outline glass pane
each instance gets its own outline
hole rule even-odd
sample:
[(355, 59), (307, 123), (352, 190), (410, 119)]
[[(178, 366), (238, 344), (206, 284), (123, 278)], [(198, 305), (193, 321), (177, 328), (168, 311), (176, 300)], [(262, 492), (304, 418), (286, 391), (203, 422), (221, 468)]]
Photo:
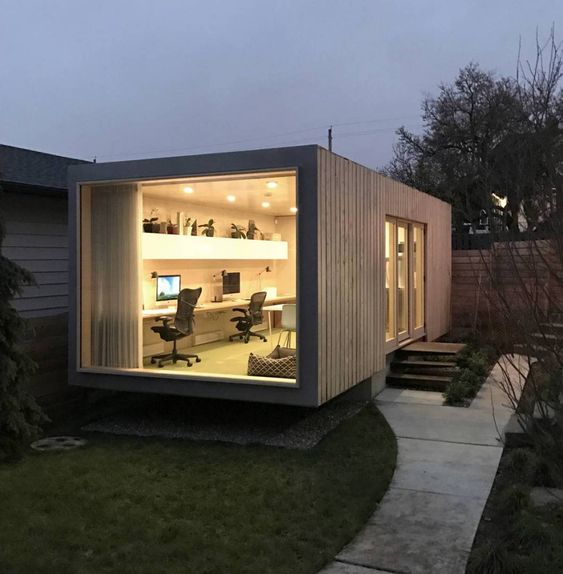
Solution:
[(408, 306), (408, 233), (406, 225), (400, 223), (397, 228), (397, 279), (398, 283), (397, 288), (397, 320), (399, 333), (408, 332), (408, 319), (409, 315)]
[(414, 297), (414, 316), (415, 328), (420, 328), (424, 326), (424, 230), (422, 226), (416, 225), (413, 228), (413, 241), (414, 263), (413, 279)]
[(386, 314), (385, 325), (386, 341), (396, 337), (395, 322), (395, 251), (394, 247), (395, 243), (395, 224), (390, 221), (386, 221), (385, 226), (385, 273), (386, 305)]

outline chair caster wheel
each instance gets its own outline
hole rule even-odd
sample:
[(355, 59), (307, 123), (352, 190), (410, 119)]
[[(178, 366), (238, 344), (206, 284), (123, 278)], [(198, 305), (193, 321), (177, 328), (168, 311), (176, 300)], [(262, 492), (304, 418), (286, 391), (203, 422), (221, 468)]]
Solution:
[(263, 342), (267, 342), (267, 338), (265, 338), (264, 337)]
[(152, 358), (151, 358), (150, 362), (151, 364), (155, 364), (156, 362), (156, 360)]
[(200, 361), (202, 360), (198, 357), (197, 359), (196, 357), (196, 363), (202, 362)]
[(192, 367), (192, 363), (189, 361), (187, 361), (187, 365), (188, 367)]
[(158, 365), (159, 368), (163, 368), (164, 365), (162, 365), (164, 364), (159, 362)]

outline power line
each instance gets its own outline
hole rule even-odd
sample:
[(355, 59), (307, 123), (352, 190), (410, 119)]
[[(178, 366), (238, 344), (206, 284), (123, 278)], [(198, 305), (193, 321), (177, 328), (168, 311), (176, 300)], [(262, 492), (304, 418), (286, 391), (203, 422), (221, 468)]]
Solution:
[[(159, 150), (151, 149), (123, 152), (118, 155), (105, 154), (97, 154), (96, 158), (117, 159), (134, 156), (150, 154), (168, 154), (185, 153), (199, 151), (204, 151), (208, 149), (226, 146), (235, 145), (266, 140), (273, 140), (291, 135), (302, 134), (309, 132), (325, 131), (330, 124), (324, 124), (326, 125), (298, 129), (279, 133), (259, 136), (217, 143), (204, 144), (196, 146), (171, 149), (161, 149)], [(389, 121), (397, 121), (418, 116), (401, 116), (403, 117), (386, 118), (382, 118), (335, 123), (331, 124), (332, 127), (340, 127), (384, 122)], [(393, 131), (397, 128), (381, 128), (378, 130), (374, 130), (373, 133), (377, 133), (377, 131)], [(345, 133), (337, 137), (352, 137), (355, 133)], [(357, 135), (367, 135), (367, 132), (358, 132)], [(279, 146), (281, 142), (276, 142)], [(298, 143), (304, 140), (300, 139)]]

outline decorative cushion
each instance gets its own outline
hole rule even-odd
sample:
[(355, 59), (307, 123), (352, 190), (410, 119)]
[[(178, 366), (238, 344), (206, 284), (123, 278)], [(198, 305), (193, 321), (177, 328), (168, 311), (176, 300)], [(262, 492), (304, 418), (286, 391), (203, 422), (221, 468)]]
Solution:
[(268, 356), (269, 358), (278, 359), (296, 355), (296, 349), (288, 347), (282, 347), (278, 344), (274, 349)]
[(281, 358), (274, 358), (261, 356), (250, 353), (248, 361), (248, 370), (247, 372), (249, 376), (259, 376), (268, 377), (287, 378), (296, 379), (296, 355), (292, 355)]

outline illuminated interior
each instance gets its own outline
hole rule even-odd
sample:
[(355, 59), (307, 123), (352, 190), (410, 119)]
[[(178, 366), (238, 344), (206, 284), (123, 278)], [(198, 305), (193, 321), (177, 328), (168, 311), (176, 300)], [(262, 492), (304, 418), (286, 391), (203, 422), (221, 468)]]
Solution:
[[(87, 370), (138, 371), (145, 375), (276, 384), (296, 384), (295, 369), (279, 374), (277, 362), (266, 374), (249, 373), (249, 355), (265, 357), (274, 352), (279, 342), (282, 349), (294, 349), (295, 363), (298, 336), (296, 323), (297, 253), (296, 234), (298, 213), (295, 171), (285, 171), (201, 176), (160, 180), (81, 186), (81, 368)], [(188, 289), (202, 291), (193, 307), (193, 321), (189, 329), (176, 318), (178, 293)], [(171, 353), (173, 343), (162, 338), (163, 318), (167, 318), (167, 326), (179, 325), (189, 333), (175, 340), (179, 355), (197, 355), (197, 359), (160, 360), (161, 355)], [(259, 314), (253, 314), (250, 329), (233, 319), (244, 315), (235, 309), (248, 310), (252, 294), (265, 292), (265, 300)], [(245, 340), (248, 329), (253, 333)]]

